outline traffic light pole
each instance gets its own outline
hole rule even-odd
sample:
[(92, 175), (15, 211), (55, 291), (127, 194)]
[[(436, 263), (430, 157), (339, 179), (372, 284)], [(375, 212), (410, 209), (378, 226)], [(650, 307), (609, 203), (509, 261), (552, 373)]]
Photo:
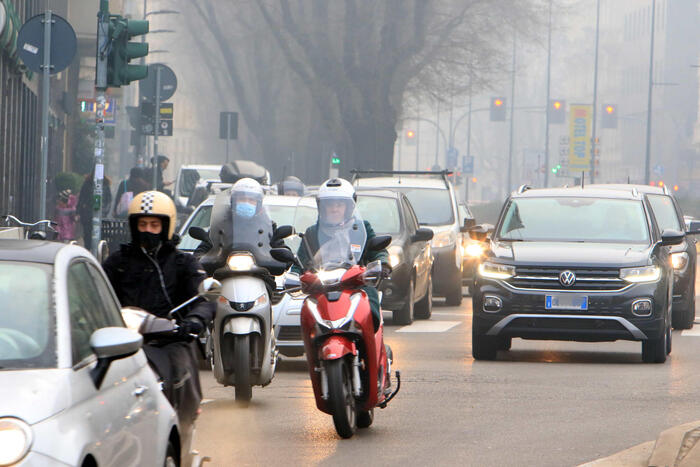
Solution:
[(652, 0), (651, 17), (650, 57), (649, 62), (649, 73), (648, 96), (647, 118), (646, 127), (646, 143), (645, 166), (645, 184), (650, 184), (650, 170), (651, 148), (652, 104), (653, 76), (655, 29), (655, 8), (656, 0)]
[(551, 47), (552, 25), (552, 0), (550, 0), (549, 3), (548, 38), (547, 61), (546, 97), (546, 108), (545, 115), (546, 119), (545, 132), (545, 145), (544, 164), (545, 168), (544, 175), (544, 188), (548, 187), (549, 169), (549, 138), (550, 140), (549, 127), (550, 123), (549, 118), (550, 95), (551, 79)]
[[(467, 140), (466, 153), (467, 157), (471, 156), (470, 150), (471, 138), (471, 130), (472, 108), (472, 78), (470, 74), (469, 94), (468, 109), (468, 121)], [(465, 202), (469, 202), (469, 185), (470, 179), (469, 174), (465, 174)]]
[(107, 64), (108, 60), (109, 0), (100, 0), (100, 9), (98, 14), (97, 31), (96, 87), (96, 132), (94, 153), (95, 157), (94, 172), (94, 196), (92, 226), (92, 241), (91, 250), (93, 255), (97, 255), (98, 247), (101, 240), (101, 226), (104, 166), (104, 129), (105, 93), (107, 86)]
[(512, 69), (511, 78), (511, 92), (510, 115), (510, 126), (508, 159), (507, 178), (505, 196), (507, 197), (511, 191), (511, 187), (513, 150), (514, 118), (515, 83), (516, 51), (516, 35), (514, 31), (513, 42)]
[(42, 220), (46, 219), (46, 212), (47, 194), (46, 192), (47, 180), (49, 125), (50, 83), (51, 53), (51, 40), (52, 14), (51, 10), (46, 10), (44, 17), (44, 40), (42, 74), (42, 125), (41, 148), (41, 173), (39, 219)]
[(600, 13), (600, 0), (597, 0), (596, 21), (595, 51), (594, 74), (594, 85), (592, 117), (592, 128), (590, 160), (590, 175), (589, 179), (591, 184), (595, 182), (596, 152), (598, 145), (596, 139), (598, 98), (598, 65), (599, 45)]
[(156, 88), (155, 92), (156, 96), (155, 103), (155, 124), (153, 142), (154, 153), (153, 156), (153, 191), (158, 189), (157, 181), (159, 166), (159, 144), (158, 140), (160, 128), (160, 106), (161, 74), (161, 66), (156, 64)]

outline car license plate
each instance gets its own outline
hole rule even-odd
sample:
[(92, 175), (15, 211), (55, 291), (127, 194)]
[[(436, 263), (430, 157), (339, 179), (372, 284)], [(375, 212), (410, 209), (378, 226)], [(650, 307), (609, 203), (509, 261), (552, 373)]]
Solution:
[(545, 308), (548, 310), (588, 310), (588, 297), (579, 295), (567, 294), (558, 294), (556, 295), (546, 295), (545, 300)]

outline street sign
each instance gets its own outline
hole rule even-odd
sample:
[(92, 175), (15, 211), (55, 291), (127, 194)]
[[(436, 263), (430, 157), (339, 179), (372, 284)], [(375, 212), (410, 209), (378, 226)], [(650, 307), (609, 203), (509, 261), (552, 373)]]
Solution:
[(462, 172), (466, 174), (470, 174), (470, 175), (474, 173), (474, 160), (475, 160), (474, 156), (464, 155), (466, 156), (462, 156)]
[(446, 159), (446, 166), (449, 168), (454, 168), (457, 166), (458, 162), (459, 153), (457, 149), (453, 147), (451, 147), (447, 150)]
[[(160, 131), (158, 132), (158, 136), (173, 136), (173, 121), (164, 119), (159, 121), (159, 125)], [(150, 136), (155, 136), (155, 124), (151, 122), (143, 123), (141, 128), (142, 134)]]
[[(77, 49), (77, 42), (76, 35), (71, 25), (63, 18), (51, 12), (50, 40), (48, 50), (50, 61), (49, 73), (53, 75), (62, 71), (72, 63)], [(42, 71), (44, 56), (47, 48), (44, 42), (45, 33), (44, 28), (45, 13), (42, 13), (31, 18), (22, 26), (17, 37), (19, 56), (28, 69), (37, 73)]]
[(160, 102), (165, 101), (173, 96), (177, 88), (177, 79), (173, 70), (165, 64), (153, 64), (148, 66), (148, 77), (139, 81), (139, 90), (141, 99), (152, 101), (156, 101), (156, 92), (157, 70), (160, 67)]
[(238, 112), (220, 112), (220, 125), (219, 138), (224, 140), (231, 139), (237, 139), (238, 133)]

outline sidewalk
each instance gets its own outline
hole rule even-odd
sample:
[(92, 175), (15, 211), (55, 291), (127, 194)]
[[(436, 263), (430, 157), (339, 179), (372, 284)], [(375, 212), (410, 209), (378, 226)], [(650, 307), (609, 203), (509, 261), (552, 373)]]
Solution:
[(581, 465), (580, 467), (645, 467), (649, 466), (660, 467), (683, 467), (700, 466), (700, 420), (670, 428), (662, 432), (655, 441), (651, 441), (641, 444), (607, 457)]

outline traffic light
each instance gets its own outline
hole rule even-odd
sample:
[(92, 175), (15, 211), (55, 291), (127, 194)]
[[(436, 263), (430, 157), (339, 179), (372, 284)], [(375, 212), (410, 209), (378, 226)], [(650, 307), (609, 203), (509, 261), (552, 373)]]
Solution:
[(602, 110), (601, 128), (616, 129), (618, 125), (617, 109), (615, 105), (611, 104), (604, 104)]
[(341, 162), (341, 158), (336, 155), (333, 155), (331, 158), (331, 163), (333, 167), (339, 167)]
[(112, 87), (118, 87), (129, 84), (130, 82), (146, 78), (148, 73), (146, 65), (130, 65), (130, 61), (135, 58), (145, 57), (148, 53), (148, 43), (136, 42), (129, 42), (133, 37), (149, 33), (149, 22), (145, 20), (131, 20), (118, 15), (114, 15), (110, 17), (109, 32), (109, 42), (110, 51), (108, 55), (107, 86)]
[(548, 114), (548, 120), (550, 124), (564, 124), (566, 117), (566, 108), (565, 101), (553, 99), (549, 101)]
[(561, 169), (561, 164), (557, 164), (556, 166), (552, 167), (551, 172), (556, 175)]
[(405, 133), (406, 143), (409, 145), (415, 145), (416, 143), (416, 132), (413, 130), (408, 129)]
[(505, 121), (506, 117), (505, 98), (501, 97), (492, 97), (490, 104), (490, 121)]

